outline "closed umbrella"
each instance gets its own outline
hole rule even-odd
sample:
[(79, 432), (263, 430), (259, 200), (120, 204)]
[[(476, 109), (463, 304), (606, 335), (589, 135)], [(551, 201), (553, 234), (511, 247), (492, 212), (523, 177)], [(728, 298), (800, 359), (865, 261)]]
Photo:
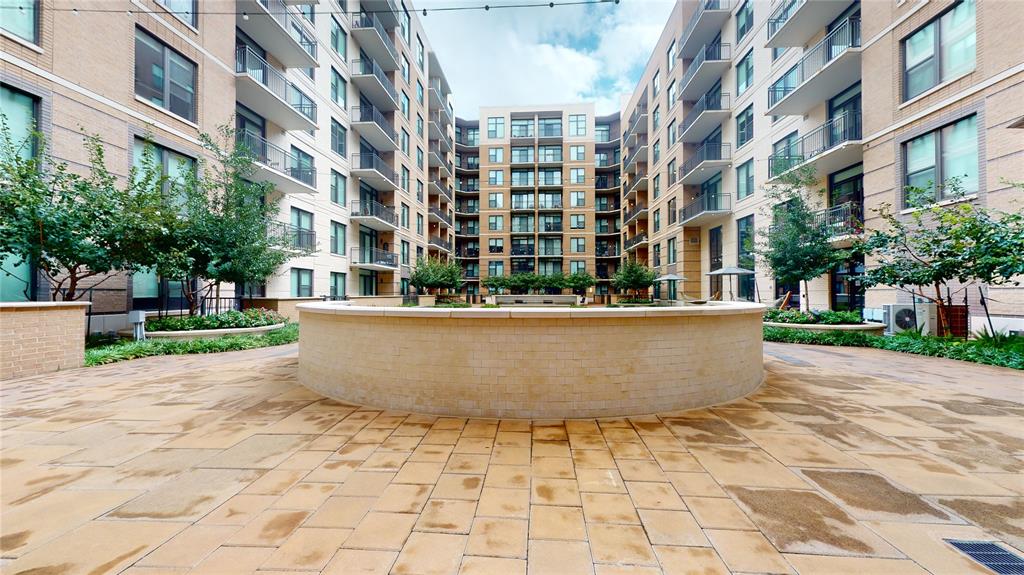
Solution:
[(752, 270), (732, 266), (728, 266), (708, 273), (705, 275), (714, 276), (729, 276), (730, 295), (730, 299), (734, 300), (732, 276), (751, 275), (756, 273)]

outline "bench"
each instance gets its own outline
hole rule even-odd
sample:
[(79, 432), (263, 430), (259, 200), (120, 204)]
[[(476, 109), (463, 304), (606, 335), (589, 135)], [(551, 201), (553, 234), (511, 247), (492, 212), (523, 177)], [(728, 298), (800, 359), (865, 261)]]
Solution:
[(494, 303), (501, 306), (570, 306), (579, 303), (579, 297), (574, 295), (494, 295)]

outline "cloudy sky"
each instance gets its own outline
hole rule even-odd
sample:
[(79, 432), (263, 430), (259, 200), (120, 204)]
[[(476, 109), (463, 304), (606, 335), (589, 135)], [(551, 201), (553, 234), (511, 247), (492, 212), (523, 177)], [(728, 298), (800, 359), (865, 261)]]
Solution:
[[(621, 0), (620, 4), (589, 5), (479, 11), (429, 12), (431, 6), (453, 6), (461, 2), (478, 6), (486, 0), (421, 0), (415, 6), (428, 9), (427, 17), (420, 16), (432, 46), (438, 54), (455, 96), (456, 113), (461, 117), (476, 118), (480, 105), (533, 105), (595, 101), (599, 115), (619, 111), (620, 96), (631, 93), (672, 10), (673, 0)], [(508, 0), (496, 0), (495, 4), (512, 3)]]

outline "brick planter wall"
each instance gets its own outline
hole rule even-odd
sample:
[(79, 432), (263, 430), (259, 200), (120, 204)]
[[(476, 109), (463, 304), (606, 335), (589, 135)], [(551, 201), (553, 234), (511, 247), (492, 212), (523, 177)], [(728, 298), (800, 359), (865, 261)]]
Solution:
[(12, 379), (83, 366), (84, 361), (85, 315), (89, 302), (20, 302), (16, 303), (0, 303), (0, 380)]

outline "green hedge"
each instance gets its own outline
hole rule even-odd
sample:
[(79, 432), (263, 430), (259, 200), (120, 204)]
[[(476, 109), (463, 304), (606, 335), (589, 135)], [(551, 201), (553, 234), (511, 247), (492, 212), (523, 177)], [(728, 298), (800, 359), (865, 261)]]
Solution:
[(126, 340), (110, 345), (85, 350), (85, 366), (101, 365), (144, 357), (162, 355), (179, 355), (235, 351), (288, 344), (298, 341), (298, 324), (289, 324), (284, 327), (259, 335), (230, 335), (217, 338), (209, 338), (185, 340), (151, 339), (139, 342)]
[(764, 326), (764, 341), (820, 345), (866, 347), (937, 357), (946, 358), (1024, 370), (1024, 354), (1017, 350), (996, 347), (982, 340), (971, 340), (965, 341), (949, 338), (901, 336), (881, 336), (860, 332), (832, 331), (824, 332), (787, 328), (779, 328)]
[(153, 332), (206, 330), (211, 329), (245, 328), (260, 327), (287, 322), (287, 318), (275, 311), (259, 308), (253, 308), (242, 311), (229, 311), (214, 315), (198, 316), (173, 316), (149, 320), (146, 324), (146, 330)]
[(858, 312), (850, 311), (815, 310), (808, 312), (802, 312), (798, 310), (769, 308), (764, 312), (764, 321), (777, 323), (800, 324), (852, 325), (863, 324), (863, 320)]

